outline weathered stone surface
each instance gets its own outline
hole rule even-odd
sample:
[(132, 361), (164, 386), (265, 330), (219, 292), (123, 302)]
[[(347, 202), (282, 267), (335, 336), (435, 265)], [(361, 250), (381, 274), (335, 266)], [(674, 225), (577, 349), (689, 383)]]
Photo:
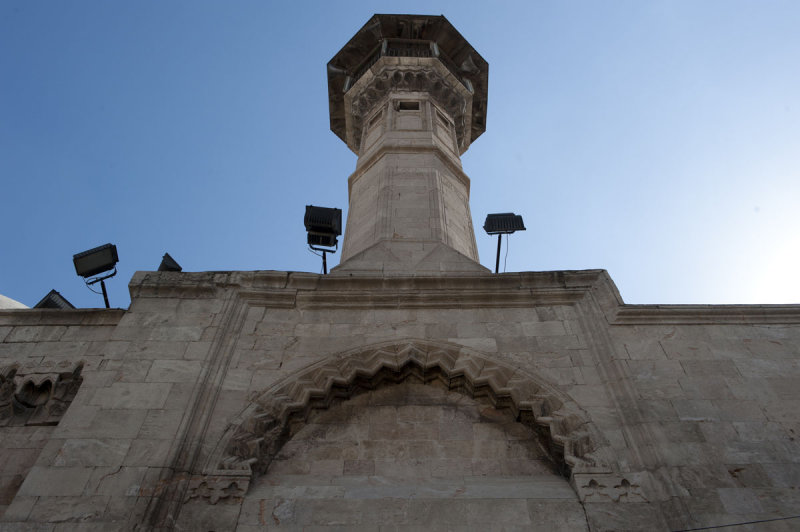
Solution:
[(120, 465), (127, 454), (130, 444), (129, 440), (105, 438), (107, 439), (70, 439), (65, 441), (52, 461), (52, 465), (60, 467), (68, 467), (81, 466), (85, 467), (100, 466), (114, 467)]
[(93, 471), (93, 467), (48, 467), (34, 466), (28, 474), (18, 493), (24, 496), (78, 496), (82, 495), (85, 487)]
[[(469, 204), (469, 186), (458, 157), (485, 127), (486, 64), (440, 17), (403, 18), (379, 37), (366, 25), (340, 58), (348, 68), (331, 74), (337, 131), (360, 156), (350, 183), (350, 210), (341, 265), (327, 276), (298, 272), (137, 272), (130, 284), (132, 300), (129, 310), (0, 310), (0, 517), (3, 530), (262, 530), (280, 526), (284, 530), (676, 530), (795, 515), (800, 504), (800, 306), (625, 305), (607, 273), (599, 270), (491, 274), (478, 263)], [(367, 66), (379, 38), (402, 33), (454, 40), (418, 43), (417, 56), (382, 54)], [(764, 524), (765, 529), (792, 529), (789, 521)]]

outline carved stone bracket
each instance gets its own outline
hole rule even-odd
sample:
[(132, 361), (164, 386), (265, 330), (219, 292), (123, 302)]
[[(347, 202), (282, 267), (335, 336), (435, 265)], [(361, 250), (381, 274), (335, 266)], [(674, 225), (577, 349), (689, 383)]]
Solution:
[(192, 477), (189, 482), (189, 487), (186, 498), (187, 501), (193, 498), (206, 499), (212, 506), (222, 499), (241, 499), (246, 493), (249, 486), (250, 478), (250, 474), (237, 474), (228, 472), (227, 474), (217, 475), (205, 475)]
[(13, 365), (0, 368), (0, 426), (47, 425), (56, 425), (59, 421), (74, 398), (82, 382), (81, 372), (83, 368), (83, 362), (74, 362), (65, 360), (33, 366), (29, 365), (21, 366)]
[(609, 467), (598, 462), (596, 451), (604, 446), (602, 439), (577, 405), (568, 397), (536, 378), (492, 359), (485, 358), (458, 346), (438, 344), (420, 340), (396, 344), (387, 344), (354, 351), (330, 358), (280, 382), (257, 397), (227, 432), (213, 454), (211, 467), (219, 472), (229, 471), (238, 475), (265, 472), (275, 455), (313, 409), (323, 409), (355, 395), (409, 379), (444, 386), (448, 389), (488, 403), (497, 408), (508, 408), (517, 420), (531, 427), (541, 436), (553, 462), (567, 478), (578, 472), (609, 472)]
[(619, 503), (632, 502), (649, 502), (644, 494), (642, 486), (647, 480), (639, 473), (628, 473), (626, 474), (579, 474), (573, 475), (572, 482), (582, 502), (615, 502)]

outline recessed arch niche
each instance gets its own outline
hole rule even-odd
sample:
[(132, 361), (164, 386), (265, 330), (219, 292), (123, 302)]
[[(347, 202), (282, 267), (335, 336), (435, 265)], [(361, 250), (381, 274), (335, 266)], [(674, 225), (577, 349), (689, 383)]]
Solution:
[(424, 340), (407, 340), (372, 345), (331, 356), (322, 361), (281, 380), (254, 398), (250, 405), (234, 420), (216, 447), (205, 470), (207, 474), (241, 478), (237, 483), (240, 493), (257, 476), (265, 473), (281, 448), (302, 426), (314, 410), (325, 410), (344, 401), (381, 388), (406, 382), (435, 384), (444, 390), (461, 394), (478, 402), (506, 412), (515, 420), (534, 431), (557, 472), (566, 478), (583, 471), (607, 466), (599, 463), (597, 451), (603, 446), (587, 416), (571, 398), (543, 380), (518, 368), (458, 345)]

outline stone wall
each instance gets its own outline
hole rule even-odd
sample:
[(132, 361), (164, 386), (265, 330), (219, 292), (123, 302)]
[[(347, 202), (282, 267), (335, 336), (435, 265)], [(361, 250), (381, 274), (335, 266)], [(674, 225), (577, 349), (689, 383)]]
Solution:
[[(45, 530), (191, 528), (248, 529), (276, 525), (273, 514), (287, 526), (376, 526), (362, 511), (366, 507), (402, 530), (429, 525), (460, 527), (490, 506), (504, 509), (495, 523), (570, 529), (582, 522), (592, 530), (682, 529), (798, 515), (798, 385), (800, 381), (800, 306), (624, 306), (604, 271), (384, 277), (340, 272), (326, 276), (281, 272), (178, 273), (138, 272), (132, 281), (130, 310), (0, 311), (0, 354), (6, 422), (1, 427), (3, 524), (35, 523)], [(392, 461), (371, 451), (390, 441), (400, 450)], [(507, 442), (487, 456), (485, 439)], [(541, 485), (551, 486), (554, 497), (541, 497)], [(66, 411), (46, 407), (67, 402)]]

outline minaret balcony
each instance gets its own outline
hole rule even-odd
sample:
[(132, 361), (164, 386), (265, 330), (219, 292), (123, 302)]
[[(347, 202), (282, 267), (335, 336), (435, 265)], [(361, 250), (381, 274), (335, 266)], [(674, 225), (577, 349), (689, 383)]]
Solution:
[(364, 61), (358, 66), (353, 75), (348, 75), (345, 81), (343, 92), (347, 93), (360, 78), (382, 57), (414, 57), (437, 58), (470, 93), (475, 92), (471, 83), (467, 78), (460, 75), (458, 69), (455, 64), (439, 47), (436, 41), (415, 39), (389, 38), (381, 40)]

